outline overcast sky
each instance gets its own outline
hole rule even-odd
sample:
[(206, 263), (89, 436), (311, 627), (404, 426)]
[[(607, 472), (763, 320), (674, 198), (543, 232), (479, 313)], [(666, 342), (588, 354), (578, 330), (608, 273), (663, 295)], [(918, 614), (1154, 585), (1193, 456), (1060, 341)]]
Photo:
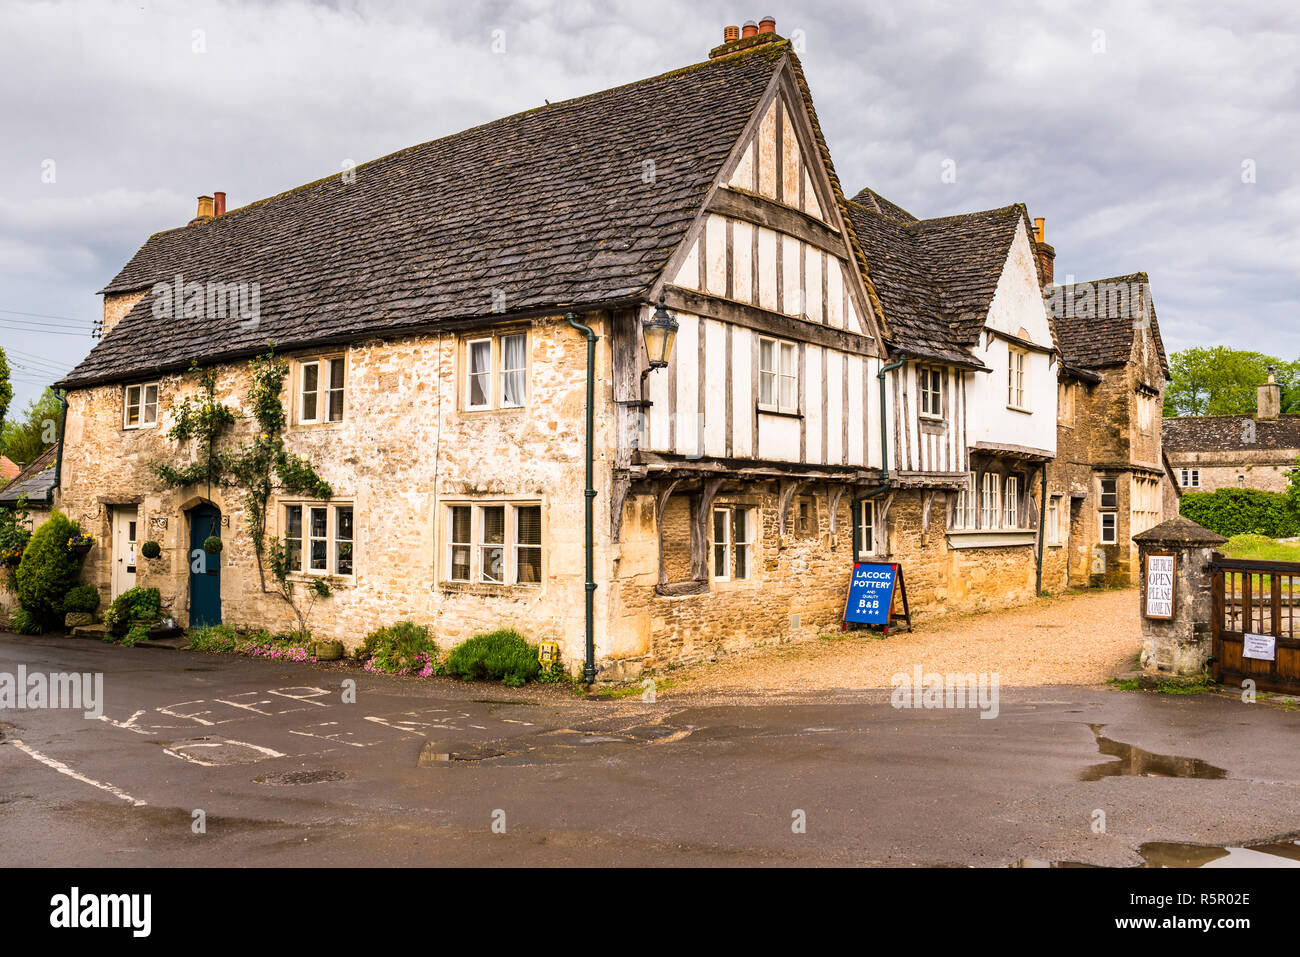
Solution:
[[(796, 39), (839, 176), (850, 195), (867, 184), (921, 217), (1027, 202), (1031, 216), (1045, 216), (1059, 282), (1148, 271), (1167, 349), (1218, 342), (1295, 358), (1300, 352), (1300, 5), (1291, 0), (1248, 2), (926, 2), (713, 4), (702, 0), (639, 2), (273, 3), (5, 2), (0, 11), (0, 339), (11, 358), (18, 409), (88, 352), (102, 288), (152, 232), (188, 222), (198, 195), (226, 190), (232, 208), (405, 147), (519, 111), (656, 74), (705, 59), (727, 24), (774, 15), (779, 33)], [(943, 182), (948, 160), (955, 164), (956, 182)]]

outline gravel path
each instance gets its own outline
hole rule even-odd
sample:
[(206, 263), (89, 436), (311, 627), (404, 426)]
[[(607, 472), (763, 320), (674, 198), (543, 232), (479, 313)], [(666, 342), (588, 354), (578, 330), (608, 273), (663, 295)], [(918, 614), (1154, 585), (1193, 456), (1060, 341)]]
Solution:
[(1137, 589), (1100, 591), (1038, 600), (1030, 604), (1001, 612), (946, 617), (918, 623), (915, 632), (881, 637), (878, 632), (850, 631), (759, 650), (719, 662), (697, 665), (663, 675), (671, 680), (660, 694), (712, 692), (787, 692), (890, 688), (895, 673), (910, 673), (918, 663), (924, 672), (955, 673), (998, 673), (1001, 687), (1059, 684), (1095, 684), (1132, 669), (1141, 644)]

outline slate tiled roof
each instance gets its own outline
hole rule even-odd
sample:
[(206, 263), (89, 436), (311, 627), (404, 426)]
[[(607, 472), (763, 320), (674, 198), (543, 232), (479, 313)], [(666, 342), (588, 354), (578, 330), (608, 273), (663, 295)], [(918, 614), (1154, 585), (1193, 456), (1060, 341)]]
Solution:
[[(354, 184), (337, 175), (232, 211), (218, 218), (153, 235), (103, 291), (108, 293), (147, 289), (180, 273), (187, 282), (259, 283), (261, 316), (256, 328), (244, 328), (237, 319), (159, 319), (152, 315), (153, 296), (146, 296), (60, 384), (73, 387), (185, 367), (191, 358), (215, 359), (259, 352), (269, 338), (282, 348), (413, 328), (431, 321), (487, 315), (502, 294), (507, 312), (595, 305), (642, 296), (685, 234), (711, 184), (790, 48), (785, 41), (770, 43), (650, 79), (519, 114), (392, 154), (356, 168)], [(644, 176), (648, 160), (654, 162), (654, 177)]]
[(1300, 453), (1300, 414), (1284, 414), (1273, 420), (1259, 420), (1250, 415), (1235, 415), (1164, 418), (1162, 430), (1162, 446), (1171, 455), (1202, 452), (1232, 452), (1277, 451)]
[(0, 491), (0, 505), (14, 505), (21, 496), (32, 504), (47, 504), (52, 501), (52, 492), (54, 488), (58, 446), (56, 445), (40, 455)]
[(958, 341), (967, 345), (975, 345), (984, 326), (997, 285), (1006, 264), (1018, 225), (1023, 221), (1029, 227), (1024, 205), (1017, 204), (997, 209), (920, 221), (912, 229), (922, 250), (931, 263), (935, 279), (942, 289), (944, 303)]
[(994, 210), (920, 221), (867, 188), (845, 205), (867, 261), (869, 274), (880, 298), (891, 333), (891, 346), (901, 352), (941, 360), (983, 366), (969, 351), (983, 327), (1019, 223), (1027, 218), (1023, 206), (1016, 205)]
[[(1049, 299), (1059, 347), (1066, 365), (1091, 370), (1128, 363), (1132, 355), (1136, 321), (1142, 318), (1142, 296), (1145, 301), (1162, 371), (1168, 377), (1168, 364), (1149, 287), (1149, 278), (1144, 272), (1130, 275), (1053, 287)], [(1117, 294), (1113, 296), (1107, 290), (1114, 290)]]

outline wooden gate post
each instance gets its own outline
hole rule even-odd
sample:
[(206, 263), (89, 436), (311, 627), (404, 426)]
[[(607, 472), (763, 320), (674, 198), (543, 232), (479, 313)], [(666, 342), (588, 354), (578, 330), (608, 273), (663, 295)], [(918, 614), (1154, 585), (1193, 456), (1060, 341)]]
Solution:
[(1210, 565), (1214, 549), (1225, 542), (1225, 538), (1179, 515), (1133, 537), (1139, 547), (1140, 591), (1140, 615), (1143, 639), (1141, 665), (1145, 675), (1188, 676), (1201, 672), (1212, 653), (1213, 619), (1213, 571)]

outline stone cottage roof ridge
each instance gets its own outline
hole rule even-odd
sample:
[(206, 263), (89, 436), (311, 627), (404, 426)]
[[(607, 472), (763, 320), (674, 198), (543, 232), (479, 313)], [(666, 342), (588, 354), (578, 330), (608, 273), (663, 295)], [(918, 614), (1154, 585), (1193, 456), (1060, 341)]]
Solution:
[(707, 193), (783, 63), (795, 60), (788, 41), (776, 41), (641, 80), (518, 113), (387, 155), (341, 172), (231, 210), (215, 219), (154, 233), (104, 289), (107, 293), (145, 290), (178, 274), (187, 281), (258, 284), (261, 316), (255, 325), (226, 318), (158, 319), (146, 295), (59, 385), (76, 387), (186, 368), (191, 358), (214, 361), (256, 353), (271, 339), (282, 349), (409, 330), (437, 320), (474, 318), (504, 312), (591, 307), (643, 297), (693, 222)]

